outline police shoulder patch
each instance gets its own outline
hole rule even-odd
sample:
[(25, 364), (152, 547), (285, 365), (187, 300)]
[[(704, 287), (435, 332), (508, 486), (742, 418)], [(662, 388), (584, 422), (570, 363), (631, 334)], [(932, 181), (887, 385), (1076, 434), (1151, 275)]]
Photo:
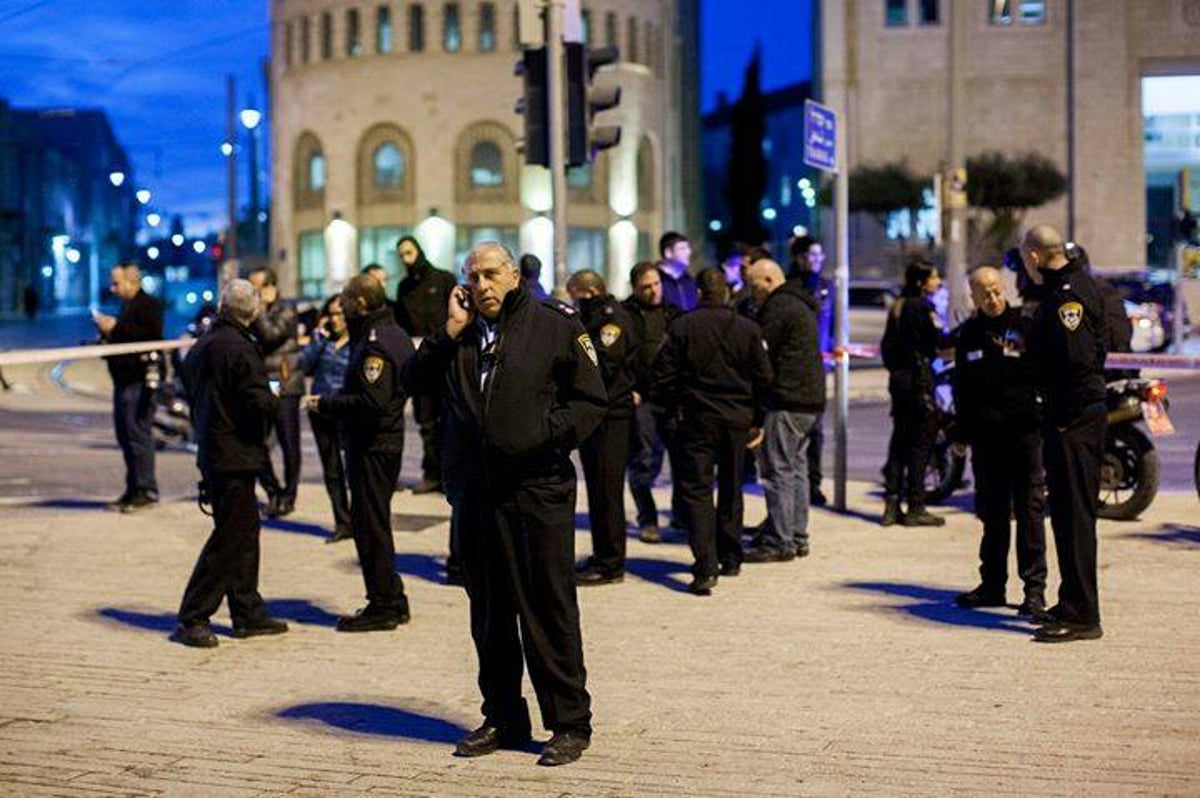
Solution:
[(362, 369), (364, 378), (368, 384), (373, 384), (377, 382), (383, 373), (385, 365), (385, 360), (380, 357), (371, 355), (365, 358)]
[(595, 348), (589, 335), (585, 333), (575, 339), (594, 366), (598, 366), (598, 356)]
[(600, 331), (600, 341), (605, 348), (611, 348), (618, 340), (622, 333), (622, 329), (618, 325), (609, 323), (603, 326)]
[(1084, 310), (1082, 304), (1076, 301), (1070, 301), (1062, 304), (1058, 309), (1058, 314), (1061, 322), (1069, 331), (1073, 332), (1079, 327), (1082, 322), (1084, 314)]

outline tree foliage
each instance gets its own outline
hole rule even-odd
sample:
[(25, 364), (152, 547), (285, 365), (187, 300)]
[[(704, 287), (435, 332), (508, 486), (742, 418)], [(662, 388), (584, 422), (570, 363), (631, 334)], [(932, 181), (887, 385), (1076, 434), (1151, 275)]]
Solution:
[(766, 132), (766, 106), (760, 85), (761, 55), (757, 47), (745, 71), (742, 94), (734, 105), (731, 120), (731, 134), (730, 157), (727, 164), (723, 196), (730, 213), (730, 225), (726, 236), (731, 240), (754, 244), (763, 243), (767, 233), (760, 220), (760, 205), (767, 188), (768, 170), (762, 147)]
[(903, 210), (917, 211), (925, 205), (924, 191), (928, 187), (929, 179), (916, 176), (905, 161), (876, 166), (864, 165), (856, 167), (849, 176), (849, 212), (868, 212), (884, 223), (888, 214)]
[(1029, 209), (1041, 206), (1063, 195), (1067, 187), (1066, 177), (1052, 160), (1043, 155), (1032, 152), (1013, 157), (992, 150), (967, 159), (967, 197), (970, 206), (991, 212), (992, 218), (984, 234), (984, 251), (990, 254), (1002, 251), (1013, 243), (1023, 217)]

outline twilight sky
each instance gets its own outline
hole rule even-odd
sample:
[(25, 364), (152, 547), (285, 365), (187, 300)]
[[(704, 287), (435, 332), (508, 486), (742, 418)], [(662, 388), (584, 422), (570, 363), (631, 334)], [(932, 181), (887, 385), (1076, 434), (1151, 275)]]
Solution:
[[(260, 64), (269, 52), (268, 0), (0, 0), (0, 96), (16, 108), (95, 107), (104, 109), (133, 162), (137, 184), (154, 192), (151, 207), (167, 215), (182, 214), (189, 230), (198, 233), (221, 225), (226, 192), (224, 160), (218, 149), (225, 135), (225, 74), (236, 75), (239, 103), (262, 102), (265, 94)], [(712, 108), (719, 90), (735, 99), (740, 90), (743, 70), (757, 40), (763, 44), (763, 85), (767, 91), (808, 77), (810, 0), (702, 0), (702, 108)], [(246, 197), (244, 161), (239, 164), (241, 203)]]

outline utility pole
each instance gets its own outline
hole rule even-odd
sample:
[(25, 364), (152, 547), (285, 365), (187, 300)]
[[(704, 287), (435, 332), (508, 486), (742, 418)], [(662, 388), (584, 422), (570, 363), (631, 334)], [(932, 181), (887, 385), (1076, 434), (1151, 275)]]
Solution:
[(554, 295), (562, 300), (566, 297), (566, 285), (569, 275), (566, 260), (567, 238), (567, 210), (565, 114), (565, 82), (563, 28), (565, 0), (544, 0), (547, 65), (548, 123), (549, 130), (548, 143), (549, 167), (551, 174), (554, 272), (555, 278)]
[[(970, 19), (965, 4), (946, 3), (945, 8), (949, 18), (948, 70), (949, 86), (948, 98), (949, 116), (947, 177), (966, 167), (962, 133), (963, 129), (966, 40), (967, 25)], [(946, 242), (946, 281), (949, 286), (950, 296), (948, 324), (955, 325), (969, 313), (971, 307), (966, 281), (966, 210), (964, 201), (944, 202), (946, 210), (945, 238)], [(944, 177), (943, 185), (950, 181)]]
[(225, 245), (226, 260), (236, 260), (238, 256), (237, 249), (237, 174), (236, 144), (237, 138), (236, 86), (234, 74), (229, 73), (227, 77), (227, 169), (228, 191), (227, 199), (228, 229)]

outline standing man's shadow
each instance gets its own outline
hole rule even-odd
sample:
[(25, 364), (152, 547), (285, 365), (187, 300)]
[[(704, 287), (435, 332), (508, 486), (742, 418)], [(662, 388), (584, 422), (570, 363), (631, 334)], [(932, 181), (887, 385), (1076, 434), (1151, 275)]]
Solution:
[[(654, 583), (673, 591), (682, 593), (686, 593), (691, 579), (691, 572), (688, 566), (682, 563), (674, 561), (648, 558), (634, 557), (626, 559), (626, 571), (646, 581)], [(682, 578), (676, 575), (683, 574)]]

